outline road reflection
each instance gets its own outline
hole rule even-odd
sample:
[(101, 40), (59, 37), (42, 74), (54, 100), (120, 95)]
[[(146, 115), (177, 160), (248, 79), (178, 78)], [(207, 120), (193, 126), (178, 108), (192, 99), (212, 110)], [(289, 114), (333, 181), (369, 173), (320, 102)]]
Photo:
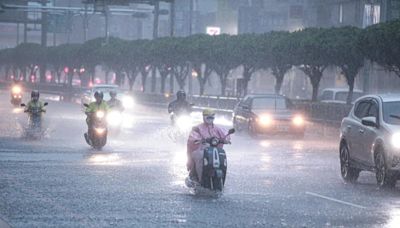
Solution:
[(95, 153), (97, 154), (92, 154), (88, 156), (87, 162), (89, 165), (106, 166), (115, 166), (122, 165), (123, 161), (119, 155), (114, 153), (109, 153), (111, 154), (105, 153)]

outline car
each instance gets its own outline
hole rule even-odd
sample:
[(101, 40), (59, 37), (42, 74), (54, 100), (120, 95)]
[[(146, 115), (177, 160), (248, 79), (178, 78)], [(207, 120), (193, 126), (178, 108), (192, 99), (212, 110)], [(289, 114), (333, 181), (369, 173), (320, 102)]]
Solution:
[(286, 134), (293, 134), (304, 138), (305, 127), (306, 123), (304, 115), (292, 109), (293, 106), (290, 100), (284, 96), (272, 94), (263, 94), (261, 95), (248, 95), (239, 102), (234, 109), (233, 114), (233, 124), (235, 129), (239, 131), (246, 129), (251, 136), (255, 136), (261, 134), (277, 134), (281, 133)]
[(125, 109), (129, 109), (133, 107), (134, 105), (134, 101), (132, 96), (123, 93), (117, 85), (99, 84), (97, 84), (92, 87), (84, 92), (81, 98), (81, 104), (88, 104), (91, 102), (95, 101), (94, 94), (97, 91), (102, 91), (104, 95), (103, 99), (106, 101), (110, 100), (110, 92), (112, 91), (116, 91), (117, 93), (117, 98), (121, 100), (123, 105)]
[(340, 145), (339, 154), (341, 171), (341, 175), (345, 182), (356, 182), (361, 171), (371, 171), (376, 173), (376, 180), (379, 187), (394, 187), (399, 177), (400, 171), (400, 94), (387, 94), (385, 95), (369, 95), (359, 98), (355, 103), (347, 117), (343, 119), (340, 129)]
[[(337, 103), (344, 104), (346, 103), (349, 90), (345, 88), (327, 88), (323, 90), (322, 89), (321, 95), (318, 100), (324, 103)], [(359, 90), (353, 90), (353, 94), (352, 103), (360, 97), (363, 96), (363, 91)]]

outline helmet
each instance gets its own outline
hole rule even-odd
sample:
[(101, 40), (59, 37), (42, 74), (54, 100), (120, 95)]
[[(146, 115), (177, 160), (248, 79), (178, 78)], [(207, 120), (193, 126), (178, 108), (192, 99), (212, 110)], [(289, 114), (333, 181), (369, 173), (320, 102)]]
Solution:
[(97, 91), (94, 93), (94, 97), (97, 99), (98, 98), (103, 99), (104, 95), (103, 92), (99, 91)]
[(109, 93), (112, 98), (116, 97), (117, 93), (117, 92), (113, 90), (109, 92)]
[(205, 115), (206, 116), (215, 116), (215, 111), (211, 109), (205, 109), (205, 111), (204, 109), (202, 113), (204, 118)]
[(178, 100), (185, 100), (186, 98), (186, 94), (183, 90), (179, 90), (176, 95)]
[(209, 109), (205, 109), (204, 111), (203, 109), (203, 122), (207, 124), (213, 124), (215, 117), (215, 112), (213, 110)]
[(40, 94), (39, 91), (35, 90), (34, 89), (31, 93), (31, 98), (34, 99), (34, 98), (38, 99)]

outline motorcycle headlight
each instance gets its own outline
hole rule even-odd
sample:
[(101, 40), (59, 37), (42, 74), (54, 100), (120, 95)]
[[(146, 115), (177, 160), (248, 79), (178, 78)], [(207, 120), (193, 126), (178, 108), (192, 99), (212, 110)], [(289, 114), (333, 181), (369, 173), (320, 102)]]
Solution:
[(96, 117), (100, 119), (104, 118), (105, 114), (103, 111), (97, 111), (96, 113)]
[(177, 119), (176, 123), (179, 129), (185, 130), (193, 128), (192, 127), (192, 120), (190, 116), (182, 116)]
[(299, 115), (297, 116), (295, 116), (292, 120), (292, 121), (294, 125), (300, 127), (298, 126), (303, 126), (305, 122), (303, 117)]
[(391, 143), (394, 148), (399, 149), (400, 149), (400, 132), (396, 132), (398, 133), (394, 133), (391, 138)]
[(107, 130), (104, 128), (95, 128), (95, 132), (100, 135), (105, 134), (103, 133)]
[(211, 146), (218, 146), (219, 142), (219, 139), (215, 138), (214, 137), (211, 141)]
[(271, 115), (266, 115), (268, 114), (264, 115), (263, 115), (258, 118), (258, 122), (263, 126), (269, 126), (273, 123), (273, 119)]
[(15, 87), (12, 87), (12, 93), (17, 94), (22, 92), (22, 91), (21, 87), (17, 86), (13, 86)]
[(124, 96), (122, 100), (122, 104), (124, 108), (129, 109), (133, 108), (134, 106), (134, 101), (132, 97), (128, 96)]
[(107, 114), (107, 123), (112, 126), (116, 126), (120, 125), (122, 121), (122, 117), (121, 113), (116, 111), (113, 111)]

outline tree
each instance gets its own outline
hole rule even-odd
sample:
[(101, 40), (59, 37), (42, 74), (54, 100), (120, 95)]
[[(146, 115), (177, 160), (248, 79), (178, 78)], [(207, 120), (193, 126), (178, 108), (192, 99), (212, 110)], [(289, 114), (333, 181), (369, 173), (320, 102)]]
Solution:
[(290, 38), (290, 50), (292, 50), (290, 57), (292, 56), (294, 65), (297, 65), (309, 78), (313, 89), (312, 94), (312, 101), (316, 101), (318, 96), (319, 85), (324, 71), (329, 64), (330, 66), (330, 60), (327, 45), (327, 29), (317, 28), (307, 28), (307, 29), (300, 31), (295, 32), (291, 34)]
[(115, 72), (116, 78), (115, 84), (121, 86), (123, 78), (125, 75), (127, 63), (126, 65), (126, 58), (124, 50), (126, 50), (128, 45), (128, 42), (118, 38), (110, 37), (108, 43), (102, 46), (103, 47), (99, 50), (99, 54), (101, 62), (102, 62), (108, 66)]
[(361, 29), (354, 27), (342, 27), (340, 28), (334, 28), (327, 30), (327, 34), (326, 38), (330, 40), (325, 44), (328, 46), (331, 60), (333, 64), (334, 64), (340, 68), (347, 81), (349, 87), (349, 91), (347, 99), (347, 104), (351, 104), (353, 96), (354, 85), (355, 79), (358, 74), (359, 70), (363, 67), (364, 61), (364, 57), (361, 49), (359, 43), (361, 33)]
[(266, 41), (269, 44), (267, 61), (272, 72), (276, 80), (275, 85), (275, 90), (274, 88), (276, 94), (280, 94), (281, 88), (283, 83), (284, 77), (288, 70), (292, 68), (290, 48), (290, 32), (272, 32), (267, 34)]
[(239, 36), (233, 40), (235, 48), (238, 53), (237, 55), (239, 63), (243, 66), (243, 86), (242, 89), (244, 90), (239, 93), (246, 95), (248, 91), (248, 84), (251, 79), (252, 75), (259, 69), (263, 66), (265, 67), (265, 63), (263, 56), (265, 53), (261, 46), (262, 46), (262, 42), (263, 36), (254, 34), (246, 34)]
[(229, 35), (224, 34), (222, 35), (212, 37), (212, 42), (210, 42), (210, 52), (208, 57), (210, 60), (212, 69), (218, 74), (220, 80), (221, 88), (221, 95), (225, 97), (228, 76), (229, 76), (231, 70), (234, 69), (240, 65), (239, 58), (239, 53), (236, 49), (234, 39), (233, 37)]
[[(15, 49), (14, 58), (15, 64), (23, 75), (24, 80), (26, 76), (25, 73), (28, 68), (29, 71), (29, 75), (35, 79), (36, 79), (36, 75), (40, 65), (46, 60), (46, 52), (45, 48), (38, 44), (34, 43), (25, 43), (18, 45)], [(43, 83), (46, 80), (42, 78), (41, 79)], [(46, 69), (41, 69), (44, 70)]]
[(196, 78), (199, 84), (199, 95), (204, 95), (205, 89), (205, 85), (210, 76), (213, 71), (210, 66), (211, 64), (207, 54), (211, 52), (210, 42), (212, 38), (208, 35), (203, 34), (199, 34), (187, 38), (185, 43), (188, 54), (189, 52), (188, 59), (192, 65), (193, 70), (196, 72)]
[(377, 63), (386, 68), (386, 69), (395, 73), (400, 77), (400, 20), (393, 21), (374, 25), (369, 27), (362, 32), (360, 42), (361, 47), (364, 54), (368, 59)]

